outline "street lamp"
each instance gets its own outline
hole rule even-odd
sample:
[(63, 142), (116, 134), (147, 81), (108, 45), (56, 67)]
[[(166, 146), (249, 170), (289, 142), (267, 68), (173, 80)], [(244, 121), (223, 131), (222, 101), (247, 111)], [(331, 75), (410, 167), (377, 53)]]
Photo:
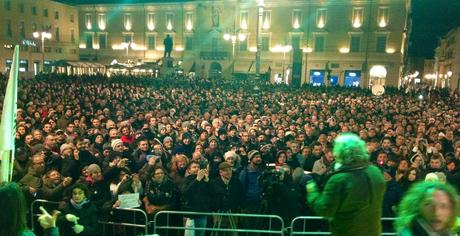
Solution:
[(262, 41), (260, 36), (261, 30), (261, 22), (263, 21), (264, 1), (265, 0), (257, 0), (258, 12), (256, 35), (257, 50), (256, 53), (256, 63), (255, 67), (256, 71), (256, 77), (259, 77), (260, 75), (260, 60), (262, 45)]
[(235, 54), (235, 50), (236, 42), (238, 41), (242, 42), (242, 41), (246, 40), (246, 35), (242, 33), (238, 33), (239, 30), (238, 30), (232, 34), (228, 33), (225, 33), (223, 36), (224, 40), (229, 41), (231, 41), (232, 45), (232, 75), (234, 71)]
[(288, 79), (289, 78), (285, 77), (286, 68), (285, 70), (285, 59), (286, 53), (290, 52), (292, 50), (292, 46), (290, 45), (281, 45), (279, 44), (270, 50), (273, 52), (282, 52), (283, 54), (282, 70), (283, 70), (282, 74), (282, 78), (283, 78), (286, 84), (288, 84)]
[(43, 72), (44, 70), (45, 56), (44, 47), (45, 49), (44, 42), (45, 44), (45, 39), (51, 39), (52, 36), (51, 33), (43, 31), (44, 32), (33, 32), (33, 37), (36, 38), (41, 38), (41, 45), (42, 61), (42, 65), (41, 71)]
[(452, 71), (447, 71), (446, 75), (447, 83), (447, 88), (451, 89), (450, 88), (450, 79), (453, 73)]

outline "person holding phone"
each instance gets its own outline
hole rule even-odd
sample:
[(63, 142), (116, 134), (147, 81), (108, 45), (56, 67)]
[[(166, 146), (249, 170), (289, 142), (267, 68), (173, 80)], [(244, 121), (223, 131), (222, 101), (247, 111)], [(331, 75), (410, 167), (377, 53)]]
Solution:
[[(188, 166), (187, 171), (188, 175), (185, 181), (181, 186), (182, 200), (183, 211), (198, 212), (211, 212), (211, 190), (209, 180), (209, 172), (208, 167), (200, 168), (200, 163), (195, 161), (191, 161)], [(193, 228), (202, 228), (206, 227), (207, 221), (207, 216), (184, 216), (185, 227), (191, 229), (186, 229), (184, 235), (187, 236), (195, 235), (196, 236), (204, 236), (205, 232), (204, 230), (196, 230)]]

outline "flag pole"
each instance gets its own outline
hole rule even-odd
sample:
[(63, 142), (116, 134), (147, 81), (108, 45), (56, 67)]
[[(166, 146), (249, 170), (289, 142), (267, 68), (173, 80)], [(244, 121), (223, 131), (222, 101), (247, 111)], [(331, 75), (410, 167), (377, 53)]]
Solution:
[(13, 60), (11, 66), (10, 72), (5, 95), (3, 103), (3, 108), (1, 117), (0, 130), (1, 175), (1, 182), (10, 182), (12, 178), (13, 169), (15, 152), (15, 144), (16, 124), (17, 102), (18, 72), (19, 74), (19, 45), (16, 45), (14, 49)]

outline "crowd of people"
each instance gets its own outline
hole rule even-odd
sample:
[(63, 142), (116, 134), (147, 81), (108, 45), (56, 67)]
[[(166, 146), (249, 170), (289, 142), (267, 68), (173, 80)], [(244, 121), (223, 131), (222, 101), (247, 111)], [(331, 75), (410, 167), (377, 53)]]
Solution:
[[(121, 205), (118, 194), (138, 193), (142, 209), (151, 216), (162, 210), (174, 210), (198, 212), (223, 212), (279, 215), (287, 222), (300, 215), (313, 215), (314, 211), (306, 205), (305, 176), (314, 179), (321, 190), (330, 173), (334, 172), (333, 140), (342, 133), (355, 133), (365, 142), (371, 163), (383, 173), (386, 187), (383, 199), (383, 216), (396, 216), (396, 207), (413, 184), (428, 179), (449, 183), (460, 191), (460, 102), (458, 94), (442, 90), (421, 91), (410, 93), (389, 87), (382, 96), (374, 96), (367, 90), (358, 88), (305, 86), (297, 88), (258, 81), (220, 81), (180, 78), (168, 78), (156, 79), (126, 76), (73, 76), (49, 74), (19, 82), (16, 146), (13, 179), (22, 189), (29, 204), (36, 198), (63, 202), (61, 218), (56, 219), (63, 235), (94, 235), (97, 230), (97, 220), (110, 217), (110, 212)], [(216, 221), (203, 216), (186, 218), (185, 224), (203, 227)], [(6, 77), (1, 77), (0, 92), (5, 91)]]

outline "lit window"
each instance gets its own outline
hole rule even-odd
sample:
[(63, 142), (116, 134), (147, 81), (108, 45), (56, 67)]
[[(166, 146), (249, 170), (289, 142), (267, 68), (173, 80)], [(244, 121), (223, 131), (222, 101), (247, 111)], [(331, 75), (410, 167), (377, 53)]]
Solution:
[(353, 8), (352, 21), (352, 26), (355, 28), (360, 28), (362, 26), (363, 22), (363, 8)]
[(299, 10), (294, 10), (292, 16), (292, 27), (295, 29), (299, 29), (301, 25), (301, 11)]
[(86, 28), (87, 30), (91, 30), (92, 28), (92, 18), (91, 14), (86, 14), (85, 17), (85, 22)]
[(166, 16), (166, 29), (170, 31), (173, 29), (174, 22), (173, 21), (173, 13), (167, 13)]
[(106, 28), (106, 15), (101, 13), (102, 14), (98, 14), (98, 26), (100, 30), (104, 31)]
[(186, 30), (191, 31), (193, 28), (193, 16), (191, 12), (187, 12), (186, 15), (186, 22), (185, 24)]
[(130, 14), (124, 14), (124, 27), (126, 31), (131, 31), (132, 27), (132, 15)]
[(147, 18), (147, 26), (148, 30), (152, 31), (155, 30), (155, 14), (153, 13), (148, 13)]
[(317, 13), (316, 22), (317, 27), (321, 29), (325, 27), (326, 23), (327, 13), (327, 9), (321, 8), (319, 9), (317, 9)]
[(388, 25), (389, 15), (389, 8), (387, 7), (379, 7), (378, 14), (378, 26), (382, 28), (386, 27)]
[(248, 18), (248, 12), (246, 11), (240, 13), (240, 28), (244, 30), (247, 30), (248, 28), (248, 23), (249, 25)]
[(271, 11), (264, 11), (263, 20), (262, 29), (268, 30), (269, 28), (270, 30), (270, 27), (272, 15)]

